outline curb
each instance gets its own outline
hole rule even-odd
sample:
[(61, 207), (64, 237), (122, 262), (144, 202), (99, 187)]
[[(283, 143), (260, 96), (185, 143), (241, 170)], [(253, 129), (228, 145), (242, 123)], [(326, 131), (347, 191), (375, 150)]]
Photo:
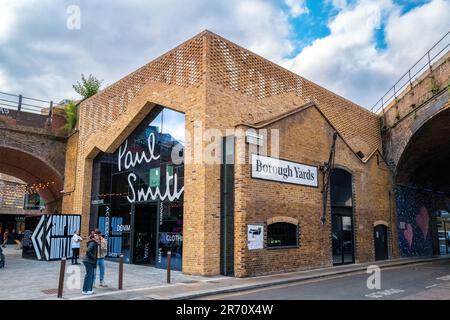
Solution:
[[(167, 298), (167, 300), (185, 300), (197, 298), (212, 295), (216, 295), (226, 293), (240, 292), (263, 288), (276, 285), (280, 285), (298, 282), (299, 283), (304, 281), (322, 278), (326, 278), (338, 275), (342, 275), (356, 273), (366, 270), (370, 264), (357, 267), (353, 269), (340, 271), (336, 270), (319, 274), (295, 278), (278, 280), (274, 280), (256, 284), (224, 287), (223, 289), (211, 289), (188, 294), (177, 295)], [(442, 261), (449, 260), (450, 257), (445, 257), (441, 258), (430, 258), (415, 260), (400, 261), (383, 265), (379, 265), (380, 269), (387, 269), (404, 265), (427, 263), (435, 261)]]

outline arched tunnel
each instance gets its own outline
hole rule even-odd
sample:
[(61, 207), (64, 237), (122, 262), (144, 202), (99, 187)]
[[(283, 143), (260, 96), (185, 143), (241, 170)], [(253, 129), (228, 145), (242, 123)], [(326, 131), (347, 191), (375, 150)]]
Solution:
[(17, 178), (23, 181), (29, 185), (44, 185), (38, 189), (38, 192), (45, 204), (45, 212), (50, 213), (61, 210), (61, 190), (63, 190), (63, 179), (56, 169), (55, 169), (43, 159), (41, 159), (35, 155), (19, 149), (1, 146), (0, 149), (0, 172)]
[(450, 197), (450, 109), (446, 109), (429, 120), (413, 135), (403, 153), (397, 166), (396, 175), (396, 183), (403, 185), (413, 185), (443, 193)]
[(413, 134), (406, 146), (401, 156), (395, 171), (396, 198), (399, 228), (400, 249), (403, 255), (415, 255), (446, 254), (450, 253), (450, 124), (450, 109), (445, 109), (432, 117)]

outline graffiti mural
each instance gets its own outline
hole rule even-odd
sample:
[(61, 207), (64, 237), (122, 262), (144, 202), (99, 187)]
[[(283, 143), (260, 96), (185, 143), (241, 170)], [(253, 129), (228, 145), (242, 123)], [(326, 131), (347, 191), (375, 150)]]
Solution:
[(434, 210), (434, 194), (430, 192), (426, 192), (411, 188), (396, 186), (395, 191), (397, 210), (398, 232), (400, 252), (402, 256), (420, 256), (433, 254), (433, 241), (430, 230), (432, 214)]

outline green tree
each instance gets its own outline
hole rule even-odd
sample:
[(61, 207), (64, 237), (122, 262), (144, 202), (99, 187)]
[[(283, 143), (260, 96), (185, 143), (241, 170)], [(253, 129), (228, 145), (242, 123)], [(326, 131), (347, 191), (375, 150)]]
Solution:
[(82, 75), (81, 73), (81, 82), (77, 80), (77, 84), (73, 85), (74, 90), (84, 98), (88, 98), (94, 95), (99, 91), (101, 84), (103, 80), (99, 80), (91, 74), (86, 78), (83, 73)]

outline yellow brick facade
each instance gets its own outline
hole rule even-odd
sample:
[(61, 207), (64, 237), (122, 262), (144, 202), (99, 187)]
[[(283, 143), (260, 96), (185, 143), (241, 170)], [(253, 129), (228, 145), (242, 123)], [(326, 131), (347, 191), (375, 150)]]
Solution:
[[(79, 110), (78, 132), (70, 138), (68, 143), (63, 212), (82, 214), (82, 234), (88, 233), (93, 159), (100, 152), (113, 152), (157, 104), (185, 113), (185, 130), (191, 136), (201, 128), (195, 128), (201, 121), (202, 129), (218, 129), (225, 136), (227, 129), (242, 128), (260, 124), (310, 103), (309, 107), (272, 123), (267, 128), (280, 128), (280, 157), (313, 165), (320, 165), (327, 160), (333, 131), (338, 130), (336, 164), (349, 170), (353, 176), (355, 211), (356, 262), (373, 261), (373, 222), (382, 220), (395, 227), (393, 200), (389, 203), (389, 193), (391, 189), (390, 172), (378, 152), (381, 148), (380, 121), (379, 117), (347, 100), (244, 49), (212, 33), (205, 31), (81, 103)], [(249, 177), (250, 165), (236, 165), (235, 182), (235, 276), (245, 276), (279, 271), (327, 266), (331, 264), (330, 221), (322, 226), (320, 220), (322, 203), (320, 189), (278, 184), (275, 196), (271, 189), (277, 183), (256, 181)], [(220, 165), (186, 163), (185, 167), (183, 229), (183, 272), (191, 274), (215, 275), (220, 273), (220, 185)], [(298, 220), (302, 231), (302, 245), (298, 249), (247, 251), (246, 224), (254, 222), (265, 222), (278, 215)], [(194, 155), (194, 145), (188, 143), (184, 153)], [(359, 150), (364, 154), (362, 160), (355, 155)], [(210, 141), (202, 141), (202, 148), (206, 147)]]

